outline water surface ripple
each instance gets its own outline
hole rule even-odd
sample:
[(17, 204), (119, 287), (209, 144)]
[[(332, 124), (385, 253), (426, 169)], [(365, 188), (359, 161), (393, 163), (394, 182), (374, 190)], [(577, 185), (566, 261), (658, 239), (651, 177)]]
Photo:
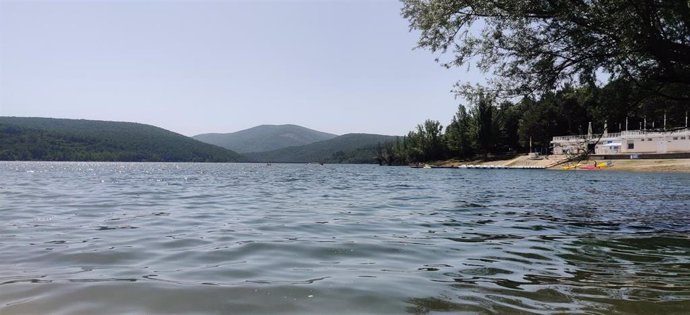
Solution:
[(687, 314), (690, 307), (690, 175), (522, 170), (429, 170), (379, 166), (146, 163), (57, 163), (1, 162), (0, 176), (0, 314), (220, 314), (251, 313), (426, 314), (430, 313), (527, 314)]

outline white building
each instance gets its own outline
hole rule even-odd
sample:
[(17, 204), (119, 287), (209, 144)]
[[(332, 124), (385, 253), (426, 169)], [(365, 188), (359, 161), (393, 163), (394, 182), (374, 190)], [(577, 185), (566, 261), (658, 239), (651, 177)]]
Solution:
[(690, 129), (683, 129), (663, 132), (659, 131), (647, 131), (643, 130), (625, 131), (618, 133), (605, 133), (600, 137), (593, 135), (581, 135), (554, 137), (551, 143), (553, 147), (553, 154), (574, 154), (590, 149), (594, 146), (594, 154), (599, 155), (626, 154), (653, 154), (676, 153), (690, 153)]

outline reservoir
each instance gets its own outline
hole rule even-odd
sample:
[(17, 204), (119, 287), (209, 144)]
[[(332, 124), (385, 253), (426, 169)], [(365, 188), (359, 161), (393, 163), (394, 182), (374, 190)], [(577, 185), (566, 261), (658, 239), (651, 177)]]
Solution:
[(0, 162), (0, 314), (422, 314), (455, 313), (480, 314), (551, 314), (555, 313), (622, 314), (681, 314), (690, 311), (690, 174), (523, 170), (423, 169), (354, 165), (271, 164), (120, 163)]

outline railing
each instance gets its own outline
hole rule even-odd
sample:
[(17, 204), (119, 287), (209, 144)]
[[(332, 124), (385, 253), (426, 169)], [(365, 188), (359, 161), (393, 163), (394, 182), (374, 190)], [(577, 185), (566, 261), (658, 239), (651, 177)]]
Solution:
[(580, 140), (584, 140), (588, 139), (588, 135), (572, 135), (570, 136), (559, 136), (553, 137), (553, 141), (565, 141)]
[[(601, 136), (602, 139), (613, 138), (617, 138), (627, 136), (635, 136), (639, 135), (652, 136), (682, 135), (690, 135), (690, 129), (678, 129), (680, 130), (666, 131), (657, 131), (637, 130), (623, 131), (616, 133), (608, 133)], [(594, 134), (592, 135), (581, 135), (559, 136), (553, 137), (553, 142), (560, 141), (581, 141), (598, 139), (600, 135)]]
[(678, 129), (680, 130), (664, 131), (657, 131), (653, 130), (651, 131), (641, 130), (625, 131), (621, 132), (622, 137), (623, 136), (634, 136), (638, 135), (653, 136), (660, 136), (677, 135), (681, 135), (690, 134), (690, 129)]

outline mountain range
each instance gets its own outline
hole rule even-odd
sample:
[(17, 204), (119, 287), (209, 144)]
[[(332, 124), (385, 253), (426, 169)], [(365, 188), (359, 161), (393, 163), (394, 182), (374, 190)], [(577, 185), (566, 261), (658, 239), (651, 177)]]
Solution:
[(331, 139), (300, 146), (288, 147), (270, 151), (262, 152), (253, 152), (243, 154), (250, 160), (260, 162), (293, 163), (320, 162), (323, 163), (375, 163), (377, 145), (388, 142), (395, 141), (396, 137), (383, 135), (371, 134), (358, 134), (354, 133), (335, 137)]
[(332, 163), (375, 163), (377, 146), (395, 140), (394, 136), (354, 133), (339, 136), (294, 125), (263, 125), (232, 133), (220, 134), (201, 134), (191, 138), (157, 127), (137, 123), (68, 119), (11, 117), (0, 117), (0, 160), (94, 161), (153, 161), (176, 162), (276, 162), (299, 163), (309, 162)]
[(231, 133), (210, 133), (193, 136), (194, 139), (228, 149), (239, 153), (258, 152), (270, 151), (288, 147), (305, 145), (316, 142), (335, 138), (337, 135), (318, 131), (295, 125), (288, 124), (286, 125), (263, 125)]
[(201, 134), (193, 137), (198, 140), (223, 147), (243, 154), (248, 160), (258, 162), (297, 163), (319, 162), (324, 163), (375, 163), (377, 145), (396, 140), (394, 136), (372, 134), (354, 133), (339, 136), (295, 125), (263, 125), (232, 133)]
[(174, 162), (236, 162), (247, 161), (244, 157), (232, 151), (196, 140), (161, 128), (137, 123), (67, 119), (12, 117), (0, 117), (0, 160), (87, 161), (151, 161)]

